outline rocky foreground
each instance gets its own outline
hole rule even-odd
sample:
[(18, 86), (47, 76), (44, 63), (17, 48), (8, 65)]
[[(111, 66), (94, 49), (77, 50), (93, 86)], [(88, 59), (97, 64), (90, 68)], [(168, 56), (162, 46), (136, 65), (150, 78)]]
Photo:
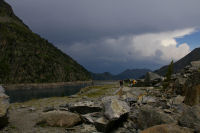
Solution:
[[(27, 101), (29, 102), (11, 104), (9, 110), (8, 116), (9, 118), (9, 122), (8, 126), (1, 130), (0, 133), (44, 133), (95, 133), (102, 132), (125, 133), (200, 133), (200, 66), (200, 62), (194, 62), (189, 66), (188, 66), (180, 73), (173, 75), (172, 80), (168, 82), (168, 86), (163, 86), (167, 83), (162, 78), (159, 80), (152, 77), (156, 76), (148, 75), (148, 83), (155, 87), (132, 87), (124, 86), (122, 93), (119, 89), (119, 85), (109, 85), (88, 87), (81, 90), (79, 94), (69, 97), (58, 97), (35, 100)], [(0, 114), (0, 120), (2, 118)]]

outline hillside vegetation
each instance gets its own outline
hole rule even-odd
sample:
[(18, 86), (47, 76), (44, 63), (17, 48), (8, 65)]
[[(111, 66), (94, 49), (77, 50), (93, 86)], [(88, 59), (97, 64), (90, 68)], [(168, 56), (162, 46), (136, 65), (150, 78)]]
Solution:
[(0, 3), (0, 83), (30, 83), (53, 82), (61, 82), (83, 80), (90, 80), (90, 73), (70, 57), (62, 52), (46, 40), (42, 38), (38, 35), (34, 33), (13, 13), (12, 8), (8, 4), (1, 0)]

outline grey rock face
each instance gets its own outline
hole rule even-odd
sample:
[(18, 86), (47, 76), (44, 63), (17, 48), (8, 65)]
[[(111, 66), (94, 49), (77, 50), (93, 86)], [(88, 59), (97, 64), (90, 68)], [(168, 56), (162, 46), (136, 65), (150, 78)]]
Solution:
[(5, 91), (3, 87), (1, 85), (0, 87), (0, 128), (2, 128), (8, 124), (8, 119), (7, 115), (9, 106), (9, 97), (4, 93)]
[(196, 130), (196, 132), (200, 132), (200, 105), (195, 105), (197, 106), (189, 107), (183, 112), (183, 113), (179, 120), (179, 124), (182, 126), (188, 127)]
[(137, 119), (138, 128), (141, 129), (145, 129), (150, 127), (153, 126), (162, 124), (171, 123), (175, 122), (170, 116), (162, 112), (161, 110), (153, 108), (153, 107), (147, 105), (142, 107), (141, 107), (138, 114)]

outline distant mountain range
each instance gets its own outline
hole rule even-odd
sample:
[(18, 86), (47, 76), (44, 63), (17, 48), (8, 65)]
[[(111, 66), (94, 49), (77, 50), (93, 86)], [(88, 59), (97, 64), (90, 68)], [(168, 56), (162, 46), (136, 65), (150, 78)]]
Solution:
[(124, 71), (123, 72), (116, 75), (114, 75), (108, 72), (102, 73), (91, 73), (93, 81), (94, 80), (116, 80), (131, 79), (137, 79), (141, 77), (147, 73), (147, 72), (151, 72), (151, 70), (149, 69), (128, 69)]
[[(178, 72), (186, 66), (190, 64), (190, 62), (195, 61), (196, 61), (200, 60), (200, 48), (196, 48), (187, 55), (181, 59), (174, 63), (174, 73), (177, 73)], [(155, 71), (154, 72), (161, 75), (165, 75), (167, 71), (168, 67), (168, 65), (164, 66), (161, 68)]]
[(14, 13), (10, 5), (7, 4), (4, 0), (0, 0), (0, 84), (15, 83), (31, 83), (52, 82), (56, 82), (77, 81), (90, 80), (91, 76), (89, 72), (70, 57), (58, 49), (46, 40), (42, 38), (38, 35), (32, 32)]
[[(91, 73), (92, 77), (92, 79), (97, 80), (113, 80), (130, 79), (130, 78), (137, 79), (143, 77), (147, 72), (151, 72), (151, 70), (147, 69), (131, 69), (133, 70), (128, 69), (117, 75), (114, 75), (108, 72), (102, 73)], [(196, 61), (200, 60), (200, 48), (196, 48), (187, 55), (181, 59), (174, 63), (174, 73), (180, 72), (185, 66), (190, 65), (190, 64), (192, 61)], [(160, 75), (165, 75), (168, 69), (168, 65), (167, 65), (165, 66), (164, 66), (159, 69), (154, 71), (156, 73)]]

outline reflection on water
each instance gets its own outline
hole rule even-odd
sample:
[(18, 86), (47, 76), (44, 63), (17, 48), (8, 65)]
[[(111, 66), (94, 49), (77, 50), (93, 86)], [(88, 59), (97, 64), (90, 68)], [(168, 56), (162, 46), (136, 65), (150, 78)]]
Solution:
[(7, 89), (6, 92), (10, 97), (10, 101), (11, 103), (16, 102), (23, 102), (32, 99), (45, 98), (50, 97), (54, 97), (67, 96), (75, 94), (79, 92), (81, 88), (83, 88), (87, 86), (89, 86), (89, 84), (79, 84), (77, 85), (69, 85), (61, 86), (53, 88), (32, 88), (14, 89)]

